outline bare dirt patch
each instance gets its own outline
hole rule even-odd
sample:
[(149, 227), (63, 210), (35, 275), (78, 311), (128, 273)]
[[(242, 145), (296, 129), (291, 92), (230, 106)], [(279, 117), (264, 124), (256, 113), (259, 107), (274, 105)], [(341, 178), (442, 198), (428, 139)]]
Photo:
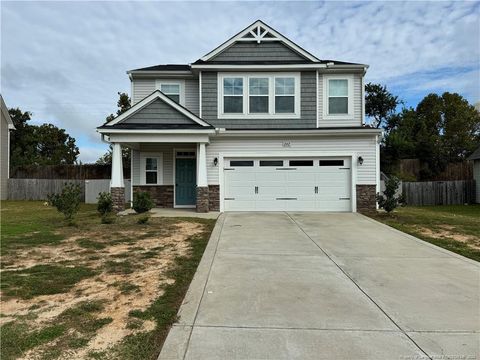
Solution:
[(420, 234), (433, 238), (446, 238), (463, 243), (470, 247), (474, 249), (480, 250), (480, 239), (475, 236), (463, 234), (455, 232), (455, 227), (450, 225), (440, 225), (437, 230), (433, 230), (422, 226), (417, 226), (416, 229)]
[[(174, 280), (165, 277), (167, 272), (173, 264), (176, 257), (186, 255), (189, 250), (188, 238), (203, 231), (202, 224), (187, 222), (178, 222), (167, 236), (157, 236), (150, 231), (120, 230), (115, 232), (113, 238), (97, 230), (74, 235), (55, 246), (40, 246), (13, 256), (3, 270), (20, 270), (40, 264), (59, 263), (83, 265), (98, 271), (98, 275), (79, 281), (69, 292), (52, 295), (42, 295), (26, 300), (14, 298), (2, 300), (0, 323), (6, 323), (22, 316), (31, 316), (29, 323), (34, 329), (56, 322), (59, 316), (67, 310), (83, 302), (100, 301), (105, 305), (95, 316), (99, 318), (111, 318), (111, 322), (99, 328), (86, 345), (77, 350), (68, 350), (68, 359), (83, 359), (91, 351), (104, 351), (118, 343), (128, 335), (151, 330), (156, 326), (152, 321), (136, 319), (137, 323), (134, 328), (128, 326), (130, 310), (144, 310), (162, 294), (162, 285), (170, 283)], [(24, 354), (24, 359), (37, 359), (49, 347), (55, 346), (54, 341), (46, 345), (32, 349)], [(102, 244), (102, 249), (85, 248), (79, 245), (78, 239), (94, 239)], [(115, 242), (117, 237), (129, 239), (127, 241)]]

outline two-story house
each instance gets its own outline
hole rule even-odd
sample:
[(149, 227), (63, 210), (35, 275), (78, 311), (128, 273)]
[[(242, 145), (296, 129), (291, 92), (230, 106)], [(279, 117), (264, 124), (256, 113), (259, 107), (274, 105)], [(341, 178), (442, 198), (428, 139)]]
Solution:
[(111, 191), (117, 208), (122, 208), (124, 189), (120, 146), (132, 148), (131, 165), (132, 192), (145, 191), (150, 193), (159, 207), (196, 207), (197, 211), (360, 211), (376, 209), (375, 197), (379, 184), (379, 144), (382, 131), (364, 126), (364, 78), (368, 65), (319, 59), (261, 21), (252, 24), (192, 64), (178, 65), (159, 65), (128, 71), (131, 82), (132, 108), (98, 129), (104, 139), (113, 144)]

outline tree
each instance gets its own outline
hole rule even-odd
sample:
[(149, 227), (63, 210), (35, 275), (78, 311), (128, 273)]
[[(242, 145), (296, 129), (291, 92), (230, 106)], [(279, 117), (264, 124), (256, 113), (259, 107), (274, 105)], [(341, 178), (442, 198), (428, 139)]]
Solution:
[(106, 117), (106, 123), (107, 123), (115, 119), (115, 118), (123, 113), (129, 109), (130, 109), (131, 105), (131, 100), (128, 95), (129, 94), (118, 92), (119, 98), (117, 102), (117, 106), (118, 108), (116, 112), (116, 115), (112, 114)]
[[(131, 101), (127, 94), (125, 93), (118, 92), (119, 98), (117, 102), (117, 108), (116, 115), (112, 114), (106, 117), (106, 123), (110, 122), (123, 113), (128, 110), (131, 106)], [(110, 144), (109, 150), (96, 161), (96, 164), (104, 165), (108, 165), (112, 163), (112, 147)], [(123, 164), (130, 164), (130, 157), (131, 151), (127, 148), (122, 148), (122, 156)]]
[(376, 197), (380, 208), (384, 209), (388, 214), (400, 205), (399, 204), (403, 203), (403, 196), (396, 196), (396, 193), (399, 187), (400, 181), (397, 177), (392, 177), (387, 179), (385, 183), (385, 189), (382, 195), (378, 193)]
[(380, 128), (395, 112), (396, 108), (400, 102), (397, 96), (392, 95), (387, 89), (385, 85), (371, 83), (365, 84), (365, 114), (373, 119), (373, 127)]
[(51, 124), (44, 124), (39, 126), (27, 124), (31, 119), (32, 113), (28, 112), (23, 112), (18, 108), (14, 109), (9, 109), (9, 113), (16, 128), (11, 134), (11, 166), (28, 165), (43, 165), (74, 164), (79, 154), (79, 150), (75, 143), (75, 139), (65, 132), (66, 131)]
[(420, 179), (425, 180), (429, 179), (442, 171), (447, 163), (452, 162), (463, 161), (478, 145), (480, 138), (480, 114), (460, 95), (446, 92), (442, 95), (432, 94), (425, 96), (415, 109), (403, 109), (401, 113), (390, 116), (386, 124), (388, 130), (382, 148), (382, 161), (384, 171), (388, 172), (394, 168), (393, 164), (400, 159), (411, 158), (418, 158), (422, 165)]

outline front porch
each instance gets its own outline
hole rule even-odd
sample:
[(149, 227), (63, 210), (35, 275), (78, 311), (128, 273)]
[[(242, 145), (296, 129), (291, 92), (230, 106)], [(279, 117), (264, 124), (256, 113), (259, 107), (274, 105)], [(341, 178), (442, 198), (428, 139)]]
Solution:
[(207, 181), (206, 142), (156, 142), (124, 143), (113, 142), (111, 191), (116, 211), (124, 210), (122, 198), (125, 191), (122, 167), (121, 147), (125, 146), (131, 148), (131, 190), (132, 194), (143, 192), (149, 193), (157, 208), (193, 210), (199, 213), (205, 213), (219, 210), (219, 193), (218, 185), (209, 187)]
[[(221, 212), (215, 211), (211, 211), (206, 213), (202, 213), (196, 212), (196, 209), (182, 208), (160, 208), (156, 207), (151, 210), (150, 213), (152, 217), (175, 217), (190, 218), (188, 217), (194, 218), (213, 219), (217, 219)], [(127, 209), (117, 214), (121, 216), (135, 214), (134, 209)]]

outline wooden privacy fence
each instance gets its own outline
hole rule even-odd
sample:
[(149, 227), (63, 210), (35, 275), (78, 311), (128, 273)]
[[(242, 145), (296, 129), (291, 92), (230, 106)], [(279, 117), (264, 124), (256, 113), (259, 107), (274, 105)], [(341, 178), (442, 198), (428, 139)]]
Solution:
[(426, 205), (450, 205), (471, 203), (475, 202), (475, 180), (459, 180), (457, 181), (439, 181), (417, 182), (403, 182), (402, 189), (407, 205), (419, 206)]
[[(63, 164), (61, 165), (44, 165), (46, 166), (34, 165), (18, 166), (11, 169), (10, 178), (23, 179), (63, 179), (67, 180), (74, 179), (78, 180), (97, 179), (110, 179), (111, 175), (111, 165), (86, 164), (78, 165), (69, 165)], [(130, 177), (130, 167), (124, 167), (124, 176), (128, 178)]]
[(61, 192), (66, 182), (67, 183), (74, 183), (80, 185), (82, 199), (85, 199), (85, 181), (81, 180), (46, 179), (8, 179), (8, 200), (46, 200), (49, 194)]
[[(46, 200), (49, 194), (61, 192), (66, 182), (67, 183), (74, 183), (80, 185), (81, 191), (81, 199), (86, 203), (97, 203), (98, 194), (101, 192), (110, 192), (110, 180), (99, 179), (81, 180), (46, 179), (45, 179), (8, 179), (8, 200)], [(131, 181), (125, 178), (125, 202), (131, 201)]]

